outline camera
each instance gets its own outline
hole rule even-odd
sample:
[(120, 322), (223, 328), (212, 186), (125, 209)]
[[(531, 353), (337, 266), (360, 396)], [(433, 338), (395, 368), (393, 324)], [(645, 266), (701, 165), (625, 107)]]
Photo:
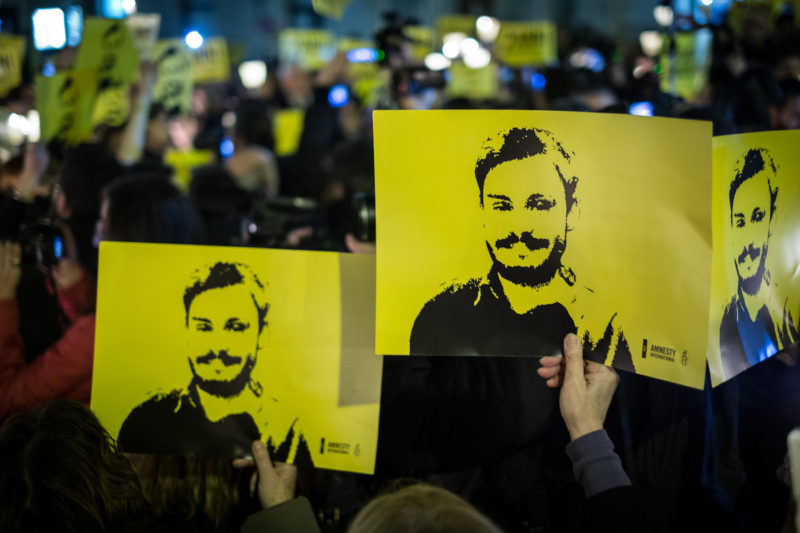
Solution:
[(61, 230), (49, 219), (42, 219), (22, 225), (17, 239), (21, 248), (21, 259), (23, 264), (41, 266), (47, 268), (55, 266), (63, 256), (64, 248), (64, 239)]

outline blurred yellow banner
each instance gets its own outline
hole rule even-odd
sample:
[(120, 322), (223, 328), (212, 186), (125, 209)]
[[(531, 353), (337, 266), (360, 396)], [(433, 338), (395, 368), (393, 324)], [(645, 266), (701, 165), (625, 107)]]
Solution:
[(324, 468), (370, 474), (375, 470), (382, 362), (374, 353), (375, 256), (245, 248), (162, 245), (103, 242), (100, 249), (96, 335), (91, 407), (124, 451), (202, 456), (235, 457), (249, 455), (251, 442), (258, 438), (269, 446), (272, 459)]
[(305, 115), (304, 110), (300, 109), (284, 109), (276, 111), (273, 120), (273, 129), (275, 140), (275, 152), (276, 156), (280, 157), (293, 155), (298, 149), (303, 130)]
[(312, 0), (312, 7), (314, 11), (320, 15), (338, 20), (340, 20), (344, 11), (350, 3), (351, 0)]
[(447, 79), (446, 94), (451, 98), (466, 98), (478, 100), (483, 99), (493, 99), (497, 94), (499, 89), (498, 72), (497, 65), (492, 63), (483, 68), (473, 69), (468, 67), (462, 63), (454, 63), (449, 70), (449, 78)]
[(476, 32), (476, 25), (477, 17), (469, 15), (446, 15), (437, 18), (436, 23), (440, 41), (446, 35), (452, 33), (462, 33), (467, 36), (475, 36)]
[(51, 77), (37, 76), (35, 80), (36, 100), (36, 107), (40, 115), (41, 139), (45, 142), (56, 140), (71, 145), (91, 140), (92, 132), (91, 118), (98, 84), (97, 70), (91, 69), (76, 69), (57, 73)]
[(5, 97), (10, 90), (18, 86), (22, 80), (22, 69), (24, 60), (25, 42), (25, 37), (21, 36), (6, 34), (0, 34), (0, 97)]
[(714, 137), (713, 142), (713, 241), (714, 245), (709, 330), (708, 361), (712, 384), (716, 386), (800, 340), (800, 239), (800, 212), (797, 208), (800, 203), (800, 158), (797, 148), (800, 143), (800, 131), (781, 131)]
[(554, 23), (544, 21), (537, 21), (533, 22), (502, 22), (499, 34), (495, 43), (495, 52), (499, 60), (512, 67), (537, 66), (549, 64), (558, 60), (557, 39), (557, 29)]
[(194, 50), (190, 50), (192, 61), (192, 77), (195, 84), (208, 83), (225, 82), (229, 80), (231, 68), (226, 39), (219, 37), (207, 38), (199, 48)]
[(707, 28), (691, 32), (681, 32), (674, 35), (674, 52), (672, 51), (669, 37), (664, 37), (663, 51), (659, 60), (662, 68), (661, 81), (661, 90), (678, 95), (690, 101), (695, 99), (706, 87), (708, 83), (712, 52), (713, 35)]
[(152, 56), (158, 67), (158, 77), (154, 88), (153, 101), (162, 104), (168, 113), (175, 114), (188, 115), (191, 111), (191, 100), (194, 86), (192, 76), (192, 60), (187, 48), (180, 39), (158, 41), (152, 50)]
[(381, 354), (542, 356), (560, 353), (565, 333), (576, 331), (593, 359), (629, 371), (701, 389), (705, 377), (711, 252), (711, 124), (706, 122), (603, 114), (508, 110), (504, 111), (375, 111), (374, 116), (378, 261), (376, 351)]
[(335, 55), (337, 48), (336, 38), (332, 32), (324, 30), (290, 28), (281, 31), (278, 37), (279, 59), (282, 64), (295, 64), (307, 70), (316, 70), (328, 63)]

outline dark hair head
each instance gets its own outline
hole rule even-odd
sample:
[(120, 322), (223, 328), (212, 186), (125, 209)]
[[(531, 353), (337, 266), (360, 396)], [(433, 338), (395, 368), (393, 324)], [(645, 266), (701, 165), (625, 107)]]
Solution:
[(348, 529), (348, 533), (397, 533), (410, 531), (430, 533), (498, 533), (502, 531), (489, 519), (460, 497), (444, 489), (424, 484), (415, 484), (375, 498), (358, 513)]
[(275, 141), (272, 128), (272, 119), (264, 102), (255, 101), (249, 101), (241, 104), (236, 111), (235, 135), (236, 139), (245, 145), (256, 145), (261, 146), (270, 150), (274, 150), (275, 145)]
[(30, 411), (17, 414), (8, 419), (0, 431), (0, 530), (41, 532), (52, 531), (80, 532), (143, 531), (147, 529), (150, 513), (150, 507), (142, 492), (138, 479), (130, 464), (92, 412), (75, 401), (57, 400)]
[[(774, 177), (777, 171), (777, 167), (769, 151), (764, 148), (753, 148), (748, 150), (744, 157), (737, 162), (734, 168), (734, 178), (730, 184), (729, 195), (730, 208), (732, 212), (734, 199), (739, 187), (746, 181), (765, 170), (769, 172), (767, 176), (767, 183), (770, 194), (770, 219), (775, 211), (775, 205), (778, 192), (778, 188), (773, 188), (771, 184), (770, 175)], [(731, 211), (731, 221), (733, 215)]]
[(161, 175), (140, 175), (129, 177), (114, 183), (106, 189), (104, 196), (108, 203), (108, 209), (104, 229), (104, 237), (109, 240), (132, 242), (141, 242), (183, 244), (190, 244), (196, 241), (199, 233), (199, 219), (189, 203), (175, 186)]
[(483, 193), (485, 180), (490, 171), (501, 164), (514, 160), (518, 160), (541, 155), (549, 158), (559, 176), (564, 187), (568, 214), (577, 202), (575, 192), (577, 187), (578, 177), (569, 175), (574, 153), (567, 151), (561, 143), (549, 131), (537, 128), (512, 128), (500, 132), (496, 135), (487, 139), (483, 145), (483, 154), (475, 166), (475, 175), (480, 192), (481, 204), (483, 206)]
[(228, 287), (239, 284), (243, 284), (249, 290), (258, 314), (259, 324), (259, 334), (267, 324), (266, 316), (270, 306), (266, 299), (265, 293), (266, 287), (248, 265), (241, 263), (217, 262), (212, 265), (208, 265), (195, 271), (192, 276), (193, 283), (187, 287), (184, 293), (184, 303), (186, 314), (186, 323), (188, 327), (189, 311), (192, 301), (200, 294), (211, 289)]
[(58, 180), (70, 209), (72, 219), (96, 221), (99, 215), (102, 190), (116, 178), (122, 174), (122, 169), (113, 156), (101, 145), (85, 143), (77, 146), (69, 150), (66, 154)]

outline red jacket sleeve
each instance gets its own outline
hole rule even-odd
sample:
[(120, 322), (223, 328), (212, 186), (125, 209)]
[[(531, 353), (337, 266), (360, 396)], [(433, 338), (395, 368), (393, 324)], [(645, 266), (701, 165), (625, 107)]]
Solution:
[(80, 279), (70, 288), (57, 291), (58, 299), (61, 306), (70, 321), (75, 321), (82, 315), (94, 310), (95, 306), (96, 290), (96, 285), (90, 275), (83, 269)]
[(19, 333), (19, 313), (15, 300), (0, 300), (0, 420), (12, 414), (58, 398), (69, 398), (88, 404), (91, 388), (95, 319), (94, 314), (79, 317), (65, 332), (60, 339), (30, 363), (25, 363), (23, 342)]

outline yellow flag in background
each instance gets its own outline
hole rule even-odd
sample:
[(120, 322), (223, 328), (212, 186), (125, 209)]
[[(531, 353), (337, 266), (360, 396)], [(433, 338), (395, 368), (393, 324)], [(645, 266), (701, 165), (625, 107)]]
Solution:
[(713, 137), (713, 240), (714, 244), (711, 300), (709, 314), (708, 364), (713, 387), (719, 384), (766, 359), (800, 339), (800, 213), (797, 208), (800, 203), (800, 156), (797, 149), (800, 138), (800, 131), (782, 131)]
[(475, 36), (476, 32), (476, 25), (477, 17), (469, 15), (445, 15), (437, 18), (436, 23), (440, 41), (446, 35), (452, 33), (462, 33), (467, 36)]
[(623, 115), (512, 110), (508, 111), (375, 111), (374, 116), (378, 260), (376, 351), (381, 354), (542, 356), (560, 353), (565, 333), (576, 330), (594, 359), (622, 369), (701, 389), (705, 377), (711, 252), (710, 123)]
[(6, 34), (0, 34), (0, 97), (6, 96), (10, 90), (18, 86), (22, 80), (22, 70), (24, 58), (25, 44), (25, 37)]
[(231, 68), (228, 52), (227, 42), (224, 38), (218, 37), (206, 39), (201, 47), (194, 50), (190, 50), (192, 61), (192, 76), (195, 84), (207, 83), (224, 82), (229, 81)]
[(130, 31), (133, 42), (142, 60), (148, 60), (152, 59), (152, 50), (158, 39), (161, 17), (159, 13), (137, 13), (129, 16), (125, 19)]
[(280, 157), (293, 155), (298, 149), (303, 130), (305, 114), (303, 109), (283, 109), (276, 112), (273, 119), (273, 129), (275, 140), (275, 154)]
[(316, 70), (328, 63), (334, 56), (337, 50), (336, 39), (332, 32), (324, 30), (290, 28), (281, 31), (278, 37), (279, 57), (281, 64), (295, 64), (307, 70)]
[(557, 39), (557, 29), (554, 23), (544, 21), (534, 22), (502, 22), (495, 46), (495, 52), (501, 61), (512, 67), (535, 66), (540, 66), (552, 63), (558, 60)]
[(259, 438), (270, 446), (273, 460), (312, 464), (316, 467), (372, 474), (376, 456), (382, 360), (374, 355), (375, 257), (363, 255), (224, 247), (182, 246), (103, 242), (100, 249), (96, 335), (91, 407), (124, 451), (231, 457), (249, 454), (251, 440)]
[(410, 46), (411, 50), (411, 56), (418, 61), (422, 62), (429, 53), (433, 52), (436, 44), (436, 34), (434, 29), (430, 27), (420, 26), (405, 26), (403, 32), (412, 42)]
[(152, 56), (158, 67), (158, 77), (154, 88), (153, 101), (162, 104), (169, 113), (175, 113), (187, 116), (191, 110), (191, 102), (194, 85), (192, 78), (192, 62), (190, 54), (181, 40), (176, 39), (158, 41), (153, 49)]
[(697, 97), (702, 90), (707, 87), (711, 60), (713, 35), (707, 28), (691, 32), (683, 32), (675, 34), (674, 41), (674, 58), (669, 38), (665, 37), (660, 61), (662, 69), (661, 82), (661, 87), (663, 91), (681, 96), (690, 101)]

